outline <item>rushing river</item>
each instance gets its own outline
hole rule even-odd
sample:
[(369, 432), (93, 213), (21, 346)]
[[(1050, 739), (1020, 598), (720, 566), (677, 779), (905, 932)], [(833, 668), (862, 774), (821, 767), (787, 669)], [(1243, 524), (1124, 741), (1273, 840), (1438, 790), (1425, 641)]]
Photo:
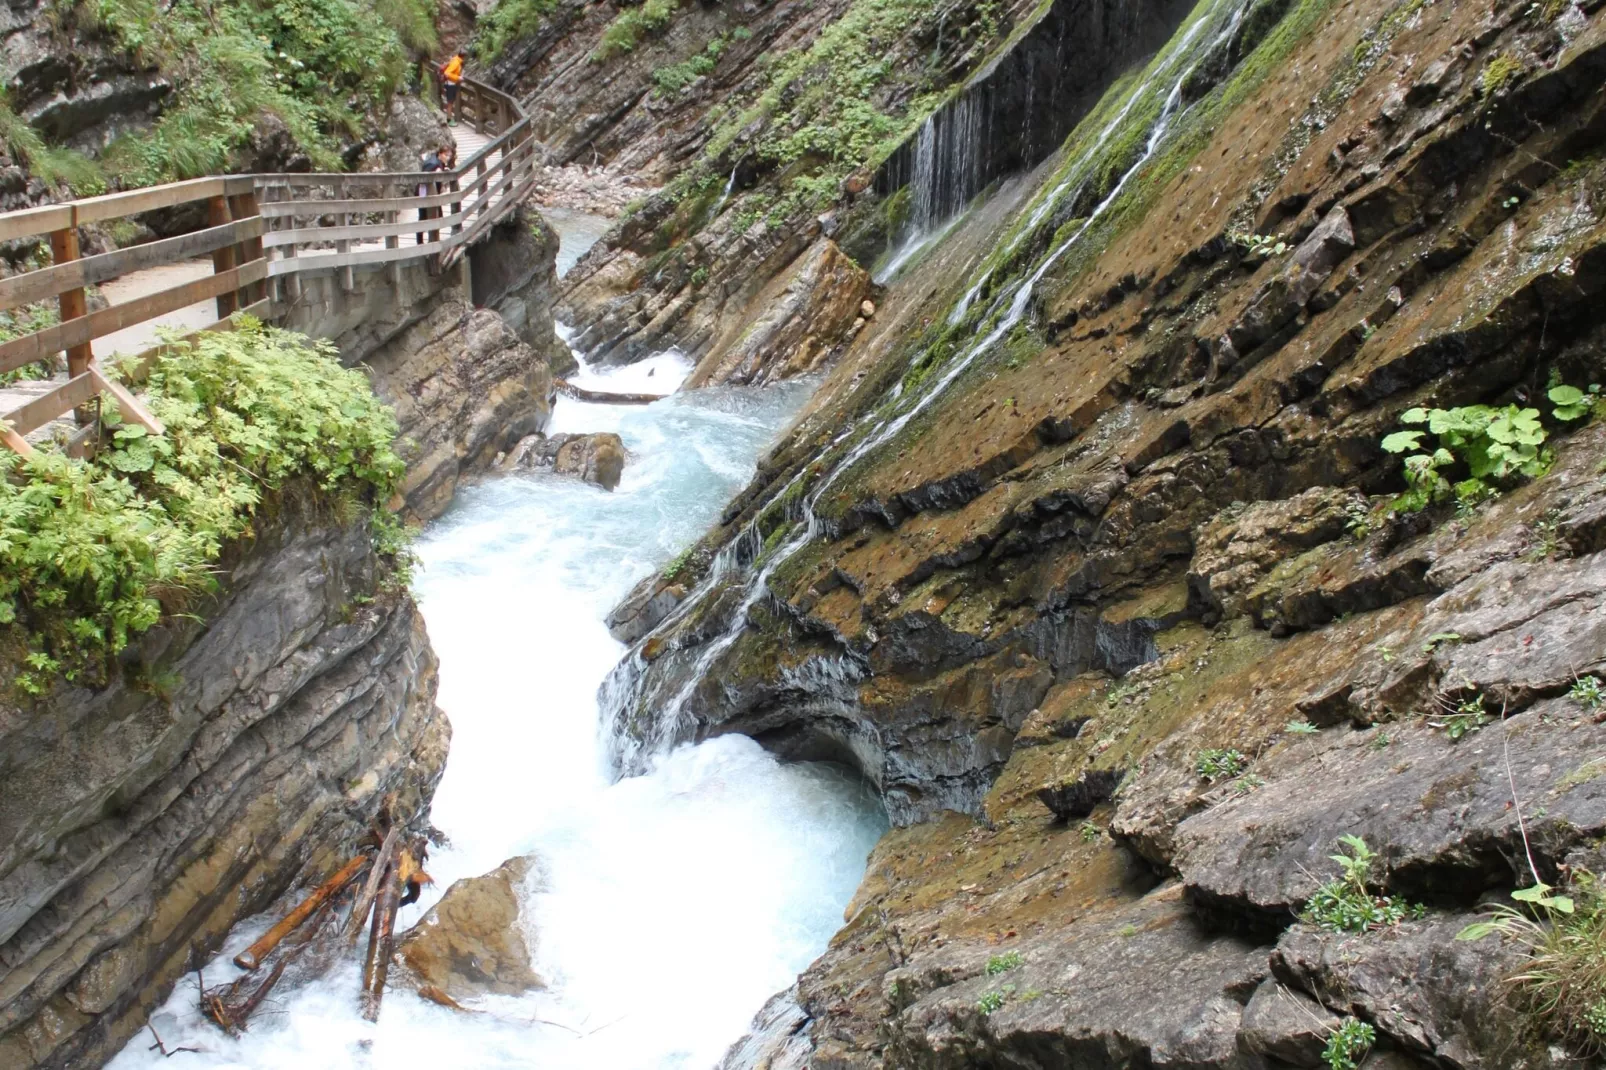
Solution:
[[(597, 686), (624, 650), (603, 627), (605, 613), (640, 579), (695, 540), (752, 472), (754, 459), (806, 397), (806, 385), (755, 389), (720, 388), (678, 395), (644, 408), (589, 405), (560, 398), (550, 431), (618, 431), (632, 455), (615, 493), (551, 475), (504, 476), (460, 491), (451, 511), (428, 528), (417, 547), (423, 564), (416, 586), (441, 667), (439, 703), (453, 722), (452, 748), (432, 818), (452, 841), (427, 863), (437, 882), (400, 920), (407, 927), (456, 879), (485, 872), (513, 855), (532, 854), (536, 870), (525, 892), (536, 968), (549, 987), (527, 998), (493, 997), (471, 1016), (432, 1005), (393, 984), (376, 1027), (358, 1017), (356, 962), (299, 991), (279, 993), (238, 1041), (200, 1020), (195, 975), (187, 976), (152, 1021), (167, 1045), (204, 1049), (179, 1056), (184, 1067), (319, 1070), (356, 1067), (539, 1068), (543, 1070), (707, 1070), (744, 1031), (754, 1012), (826, 947), (885, 822), (878, 802), (831, 766), (780, 764), (745, 737), (724, 737), (661, 755), (647, 775), (610, 783), (598, 725)], [(690, 370), (672, 353), (610, 374), (585, 369), (575, 381), (600, 390), (667, 392)], [(263, 917), (239, 926), (204, 974), (210, 985), (235, 975), (227, 960), (271, 924)], [(150, 1050), (145, 1031), (111, 1065), (118, 1070), (172, 1065)]]

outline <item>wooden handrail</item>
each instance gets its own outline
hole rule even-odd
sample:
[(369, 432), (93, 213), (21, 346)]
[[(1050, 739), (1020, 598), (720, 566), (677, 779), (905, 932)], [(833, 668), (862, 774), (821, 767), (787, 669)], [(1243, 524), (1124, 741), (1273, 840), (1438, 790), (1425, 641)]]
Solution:
[[(0, 312), (55, 297), (61, 305), (61, 322), (0, 344), (0, 374), (69, 353), (68, 381), (0, 416), (0, 442), (25, 455), (33, 450), (22, 436), (108, 393), (128, 419), (160, 434), (161, 426), (125, 387), (108, 378), (89, 348), (94, 340), (209, 298), (216, 298), (219, 320), (203, 329), (229, 329), (237, 308), (277, 319), (289, 304), (270, 292), (283, 285), (294, 298), (302, 273), (336, 271), (345, 290), (354, 289), (353, 270), (427, 259), (434, 270), (451, 263), (489, 227), (506, 216), (534, 188), (539, 146), (518, 99), (473, 79), (464, 78), (457, 115), (491, 140), (451, 172), (329, 173), (212, 176), (0, 214), (0, 242), (50, 237), (52, 265), (0, 280)], [(88, 257), (78, 257), (77, 228), (82, 225), (205, 201), (207, 226), (196, 231)], [(186, 262), (210, 253), (213, 274), (89, 313), (84, 289), (145, 269)], [(162, 348), (158, 346), (139, 356), (143, 364)], [(420, 185), (439, 190), (415, 196)]]

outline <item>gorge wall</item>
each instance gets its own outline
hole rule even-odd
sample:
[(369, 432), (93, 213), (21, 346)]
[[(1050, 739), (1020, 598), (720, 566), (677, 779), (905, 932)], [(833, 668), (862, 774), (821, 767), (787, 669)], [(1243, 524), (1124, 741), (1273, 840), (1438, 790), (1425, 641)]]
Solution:
[[(622, 605), (611, 623), (635, 647), (605, 688), (627, 766), (640, 742), (747, 732), (784, 754), (852, 764), (881, 790), (894, 822), (832, 948), (762, 1018), (730, 1063), (825, 1067), (1314, 1066), (1333, 1027), (1354, 1016), (1377, 1031), (1369, 1068), (1584, 1066), (1504, 983), (1521, 965), (1520, 944), (1453, 940), (1487, 899), (1603, 864), (1605, 728), (1576, 682), (1606, 672), (1606, 488), (1601, 417), (1562, 419), (1546, 391), (1606, 380), (1606, 340), (1597, 306), (1606, 281), (1606, 23), (1600, 4), (1200, 3), (1153, 59), (1117, 77), (1055, 154), (1027, 176), (1006, 180), (885, 291), (806, 411), (701, 546)], [(1407, 410), (1477, 403), (1539, 409), (1554, 462), (1493, 500), (1394, 512), (1402, 460), (1380, 446)], [(1371, 845), (1375, 891), (1421, 905), (1420, 916), (1347, 934), (1298, 921), (1346, 834)], [(587, 302), (635, 234), (626, 223), (565, 300), (602, 312), (598, 337), (665, 337), (650, 294), (629, 318)]]
[(37, 702), (1, 698), (0, 888), (0, 1063), (11, 1068), (99, 1066), (139, 1030), (180, 977), (206, 958), (239, 919), (263, 910), (298, 877), (335, 869), (384, 807), (405, 822), (424, 813), (445, 760), (451, 728), (435, 703), (435, 661), (416, 604), (385, 574), (364, 523), (341, 522), (301, 492), (287, 492), (258, 524), (257, 538), (225, 561), (222, 592), (184, 618), (148, 632), (125, 653), (123, 680), (98, 690), (66, 688)]

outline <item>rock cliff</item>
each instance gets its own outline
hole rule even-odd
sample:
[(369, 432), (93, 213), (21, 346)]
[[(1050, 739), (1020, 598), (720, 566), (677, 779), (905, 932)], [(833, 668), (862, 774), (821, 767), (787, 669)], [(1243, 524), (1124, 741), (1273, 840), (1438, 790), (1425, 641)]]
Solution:
[(386, 802), (409, 821), (424, 812), (444, 764), (451, 729), (435, 703), (435, 659), (414, 601), (386, 579), (364, 523), (342, 523), (308, 497), (286, 492), (273, 513), (259, 520), (256, 538), (226, 561), (222, 591), (183, 619), (148, 632), (126, 653), (124, 680), (96, 692), (68, 689), (31, 704), (0, 703), (4, 788), (0, 798), (0, 1062), (9, 1068), (98, 1066), (138, 1030), (181, 975), (211, 954), (236, 920), (264, 909), (299, 877), (332, 870)]
[[(1310, 2), (1200, 3), (1153, 58), (1114, 78), (1057, 152), (1027, 173), (1004, 177), (883, 295), (812, 404), (700, 547), (620, 607), (615, 632), (641, 641), (604, 690), (627, 736), (657, 741), (744, 731), (787, 755), (843, 760), (880, 788), (893, 819), (840, 935), (733, 1058), (825, 1067), (1311, 1066), (1343, 1018), (1376, 1030), (1370, 1068), (1579, 1066), (1506, 984), (1523, 957), (1516, 943), (1454, 941), (1485, 899), (1590, 867), (1606, 818), (1598, 762), (1606, 737), (1581, 680), (1606, 674), (1602, 422), (1554, 414), (1549, 387), (1606, 380), (1599, 293), (1606, 287), (1606, 20), (1598, 3), (1536, 6)], [(1401, 509), (1402, 458), (1381, 445), (1414, 407), (1532, 406), (1552, 452), (1496, 496)], [(1359, 836), (1376, 853), (1371, 886), (1417, 915), (1341, 934), (1299, 918), (1336, 868), (1340, 836)]]

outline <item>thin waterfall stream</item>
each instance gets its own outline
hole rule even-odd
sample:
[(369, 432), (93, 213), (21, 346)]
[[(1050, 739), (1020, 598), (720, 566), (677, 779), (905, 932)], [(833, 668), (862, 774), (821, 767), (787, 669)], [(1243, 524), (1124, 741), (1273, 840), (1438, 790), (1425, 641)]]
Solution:
[[(297, 991), (279, 992), (239, 1038), (225, 1037), (199, 1014), (195, 974), (188, 975), (151, 1020), (167, 1045), (202, 1049), (182, 1056), (193, 1067), (304, 1070), (394, 1065), (610, 1070), (702, 1070), (715, 1064), (772, 994), (785, 988), (827, 946), (887, 819), (866, 786), (834, 766), (781, 763), (745, 737), (727, 736), (654, 754), (641, 776), (614, 780), (599, 722), (598, 685), (625, 650), (606, 630), (602, 618), (632, 586), (702, 534), (752, 473), (756, 456), (807, 397), (813, 383), (796, 382), (762, 389), (725, 387), (678, 394), (647, 407), (602, 406), (560, 398), (548, 431), (617, 431), (632, 455), (615, 493), (546, 473), (503, 476), (460, 490), (456, 504), (420, 538), (417, 591), (441, 665), (439, 702), (453, 721), (452, 749), (431, 817), (451, 842), (433, 852), (426, 867), (436, 882), (401, 918), (398, 929), (413, 925), (454, 880), (487, 872), (512, 856), (529, 856), (534, 864), (523, 892), (534, 966), (547, 988), (526, 996), (487, 996), (471, 1015), (437, 1006), (394, 984), (377, 1026), (359, 1017), (355, 960)], [(617, 371), (584, 367), (574, 381), (604, 390), (668, 392), (690, 372), (690, 363), (671, 351)], [(276, 920), (265, 915), (241, 925), (205, 970), (208, 985), (234, 973), (228, 960)], [(111, 1063), (118, 1070), (166, 1065), (143, 1032)]]

